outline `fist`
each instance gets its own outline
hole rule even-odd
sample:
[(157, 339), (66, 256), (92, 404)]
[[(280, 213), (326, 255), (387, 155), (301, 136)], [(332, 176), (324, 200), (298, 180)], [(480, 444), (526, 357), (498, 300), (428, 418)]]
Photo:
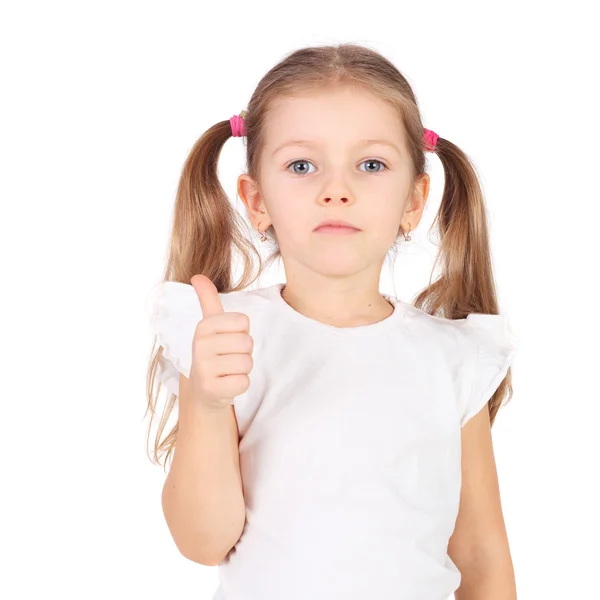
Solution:
[(202, 312), (202, 318), (197, 325), (192, 342), (192, 362), (190, 374), (190, 385), (192, 400), (200, 403), (209, 410), (227, 409), (231, 404), (234, 397), (244, 393), (250, 386), (249, 374), (253, 366), (252, 352), (254, 344), (253, 339), (249, 334), (249, 317), (244, 313), (224, 311), (217, 289), (211, 280), (203, 275), (194, 275), (191, 279), (191, 283), (198, 297)]

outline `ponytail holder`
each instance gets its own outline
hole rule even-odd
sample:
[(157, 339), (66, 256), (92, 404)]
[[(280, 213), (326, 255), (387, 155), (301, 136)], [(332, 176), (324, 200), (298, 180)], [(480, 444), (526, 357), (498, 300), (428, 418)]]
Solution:
[(428, 129), (424, 129), (424, 142), (426, 151), (434, 151), (436, 147), (439, 136), (433, 131)]
[(232, 136), (237, 137), (241, 137), (246, 135), (245, 123), (244, 118), (248, 111), (242, 110), (239, 116), (235, 115), (230, 118), (231, 129), (232, 131)]

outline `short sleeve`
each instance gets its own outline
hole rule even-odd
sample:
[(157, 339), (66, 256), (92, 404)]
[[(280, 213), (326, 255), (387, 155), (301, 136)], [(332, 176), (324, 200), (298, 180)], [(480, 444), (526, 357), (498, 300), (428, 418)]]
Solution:
[(196, 293), (192, 285), (173, 281), (163, 281), (152, 288), (146, 299), (145, 308), (152, 334), (157, 336), (158, 343), (164, 350), (157, 367), (157, 376), (164, 387), (171, 393), (179, 396), (179, 374), (189, 377), (192, 363), (192, 345), (195, 332), (198, 323), (202, 318), (202, 310)]
[(511, 329), (508, 318), (504, 315), (472, 313), (468, 315), (462, 323), (469, 339), (474, 345), (470, 369), (466, 370), (470, 375), (470, 381), (465, 387), (466, 392), (460, 400), (460, 418), (461, 428), (476, 414), (484, 407), (505, 377), (518, 351), (518, 341)]

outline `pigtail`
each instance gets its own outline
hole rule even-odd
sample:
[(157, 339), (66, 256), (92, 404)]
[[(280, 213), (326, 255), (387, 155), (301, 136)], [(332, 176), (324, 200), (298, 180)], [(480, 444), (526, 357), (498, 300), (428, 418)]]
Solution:
[(260, 257), (254, 245), (249, 241), (250, 233), (240, 214), (234, 207), (225, 192), (219, 180), (217, 171), (218, 161), (224, 144), (232, 135), (230, 119), (220, 122), (208, 129), (195, 143), (184, 164), (177, 191), (171, 235), (171, 249), (164, 276), (165, 280), (189, 283), (194, 274), (203, 274), (211, 279), (221, 294), (246, 288), (251, 278), (252, 260), (244, 260), (244, 269), (240, 282), (232, 282), (232, 259), (236, 249), (244, 258), (253, 253), (260, 265)]
[[(487, 216), (483, 193), (475, 168), (466, 154), (454, 143), (439, 137), (434, 151), (440, 159), (444, 170), (445, 182), (441, 203), (433, 224), (439, 232), (440, 240), (433, 271), (439, 266), (440, 275), (435, 282), (429, 284), (415, 299), (414, 305), (426, 312), (450, 319), (461, 319), (472, 313), (499, 314), (499, 309), (493, 273)], [(512, 375), (510, 370), (492, 397), (489, 403), (490, 420), (492, 424), (507, 392), (509, 401), (512, 396)]]

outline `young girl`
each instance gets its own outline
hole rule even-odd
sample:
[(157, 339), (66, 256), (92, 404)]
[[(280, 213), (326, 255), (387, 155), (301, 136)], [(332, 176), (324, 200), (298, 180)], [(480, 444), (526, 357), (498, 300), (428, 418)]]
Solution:
[[(289, 55), (263, 77), (243, 114), (213, 125), (195, 144), (184, 167), (177, 195), (170, 253), (164, 279), (150, 291), (146, 305), (158, 346), (148, 374), (149, 409), (155, 414), (154, 388), (164, 385), (171, 394), (156, 436), (153, 460), (175, 451), (162, 496), (163, 513), (175, 542), (182, 555), (204, 565), (219, 565), (219, 587), (213, 600), (445, 600), (454, 593), (457, 599), (516, 599), (514, 575), (501, 508), (490, 429), (505, 396), (512, 396), (510, 367), (517, 347), (506, 317), (498, 314), (482, 192), (470, 160), (456, 145), (423, 127), (415, 96), (404, 76), (382, 55), (358, 45), (304, 48)], [(413, 305), (378, 292), (382, 264), (391, 248), (408, 243), (421, 218), (429, 190), (425, 152), (435, 152), (444, 166), (445, 186), (438, 214), (440, 277), (420, 293)], [(239, 176), (237, 190), (254, 228), (276, 248), (268, 262), (282, 257), (287, 282), (250, 290), (253, 253), (261, 275), (261, 258), (216, 177), (220, 151), (230, 136), (245, 136), (248, 173)], [(232, 282), (232, 250), (239, 250), (246, 266), (239, 282)], [(164, 440), (159, 440), (176, 399), (179, 422)]]

